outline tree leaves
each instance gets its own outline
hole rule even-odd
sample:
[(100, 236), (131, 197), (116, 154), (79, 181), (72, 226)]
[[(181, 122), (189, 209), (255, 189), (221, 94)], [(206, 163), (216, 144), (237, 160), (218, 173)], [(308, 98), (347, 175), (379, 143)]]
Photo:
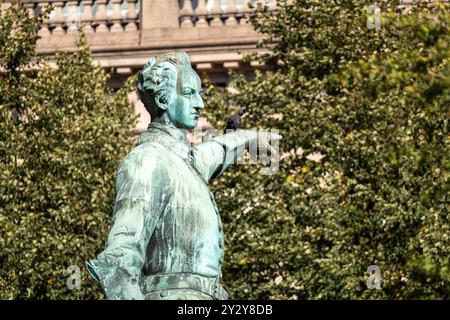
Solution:
[[(450, 262), (450, 226), (447, 209), (449, 148), (448, 122), (449, 110), (450, 14), (444, 9), (440, 14), (422, 4), (403, 17), (396, 14), (396, 3), (380, 3), (382, 27), (371, 31), (366, 26), (367, 13), (363, 6), (372, 5), (373, 1), (338, 0), (328, 1), (298, 0), (290, 4), (279, 0), (281, 8), (275, 14), (260, 8), (252, 21), (256, 29), (277, 42), (260, 44), (272, 50), (271, 55), (262, 56), (252, 55), (253, 59), (284, 62), (276, 70), (260, 73), (250, 82), (239, 76), (229, 85), (233, 90), (218, 91), (211, 85), (206, 96), (210, 121), (215, 125), (235, 108), (245, 106), (247, 112), (242, 121), (242, 127), (261, 127), (278, 129), (282, 135), (280, 169), (275, 176), (259, 176), (254, 165), (240, 165), (232, 168), (213, 186), (224, 220), (227, 248), (224, 276), (235, 298), (278, 299), (294, 298), (305, 299), (337, 298), (346, 299), (381, 298), (385, 299), (448, 298), (450, 283), (446, 275)], [(366, 272), (369, 265), (379, 265), (382, 277), (381, 290), (369, 290), (365, 284), (369, 276)], [(273, 280), (282, 275), (283, 281), (276, 285)], [(259, 237), (244, 237), (247, 231)], [(280, 115), (283, 121), (274, 120), (274, 115)], [(243, 214), (248, 206), (254, 207), (250, 212)], [(301, 148), (301, 156), (295, 153)]]
[[(56, 54), (56, 68), (49, 66), (46, 61), (36, 57), (34, 52), (37, 24), (43, 18), (29, 19), (24, 5), (14, 4), (0, 16), (0, 38), (3, 43), (0, 64), (6, 70), (0, 74), (0, 171), (2, 175), (0, 187), (0, 297), (4, 299), (82, 299), (102, 297), (101, 288), (88, 275), (83, 263), (98, 252), (104, 244), (114, 200), (114, 181), (115, 171), (120, 160), (132, 146), (130, 132), (134, 125), (134, 117), (127, 96), (133, 83), (132, 77), (122, 89), (115, 93), (107, 89), (108, 76), (101, 68), (92, 66), (92, 57), (83, 35), (80, 40), (78, 51), (70, 54), (60, 52)], [(67, 268), (71, 265), (79, 266), (81, 273), (81, 290), (71, 291), (65, 284), (70, 275)]]

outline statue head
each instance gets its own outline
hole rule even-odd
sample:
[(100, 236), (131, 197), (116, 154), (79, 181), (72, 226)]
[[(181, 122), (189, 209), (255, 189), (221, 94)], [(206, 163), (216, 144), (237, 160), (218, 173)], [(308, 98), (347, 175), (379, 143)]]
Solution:
[(146, 109), (150, 114), (152, 121), (159, 121), (164, 120), (165, 123), (169, 122), (178, 128), (187, 129), (193, 129), (196, 125), (198, 121), (200, 113), (204, 106), (201, 96), (202, 91), (200, 79), (196, 72), (192, 69), (189, 57), (185, 52), (176, 52), (163, 55), (159, 57), (152, 57), (139, 74), (137, 86), (139, 96)]

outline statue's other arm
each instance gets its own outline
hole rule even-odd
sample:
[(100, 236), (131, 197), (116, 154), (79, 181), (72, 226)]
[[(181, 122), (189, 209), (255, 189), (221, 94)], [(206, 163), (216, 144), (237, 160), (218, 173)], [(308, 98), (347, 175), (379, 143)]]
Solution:
[(156, 153), (148, 150), (139, 150), (129, 154), (123, 161), (118, 170), (116, 180), (116, 201), (113, 216), (112, 226), (108, 236), (105, 250), (99, 254), (96, 260), (89, 261), (88, 268), (92, 275), (100, 282), (104, 289), (108, 299), (144, 299), (140, 286), (141, 271), (145, 261), (145, 251), (156, 224), (163, 212), (168, 197), (166, 188), (167, 182), (163, 173), (162, 167), (154, 157)]
[[(235, 163), (236, 159), (244, 152), (244, 150), (249, 148), (249, 145), (257, 143), (259, 133), (255, 130), (243, 130), (239, 129), (239, 130), (219, 136), (213, 138), (197, 146), (194, 150), (194, 156), (196, 161), (202, 172), (203, 177), (207, 181), (216, 177), (223, 173), (228, 168), (230, 164)], [(271, 141), (281, 140), (281, 136), (266, 132)], [(270, 145), (266, 145), (266, 148), (271, 149)], [(273, 153), (276, 150), (272, 150)]]

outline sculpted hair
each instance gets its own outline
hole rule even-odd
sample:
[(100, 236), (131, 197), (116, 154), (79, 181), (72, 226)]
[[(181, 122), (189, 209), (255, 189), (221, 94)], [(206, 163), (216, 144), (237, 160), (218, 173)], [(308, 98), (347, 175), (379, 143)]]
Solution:
[[(191, 63), (188, 55), (184, 52), (178, 51), (180, 52), (170, 53), (157, 57), (152, 57), (144, 67), (138, 74), (137, 89), (140, 99), (152, 118), (158, 115), (159, 109), (156, 103), (156, 97), (162, 97), (165, 99), (170, 99), (169, 93), (170, 94), (174, 93), (173, 89), (177, 83), (176, 78), (178, 73), (181, 68), (191, 68)], [(174, 79), (173, 75), (174, 71), (169, 64), (173, 65), (177, 71)]]

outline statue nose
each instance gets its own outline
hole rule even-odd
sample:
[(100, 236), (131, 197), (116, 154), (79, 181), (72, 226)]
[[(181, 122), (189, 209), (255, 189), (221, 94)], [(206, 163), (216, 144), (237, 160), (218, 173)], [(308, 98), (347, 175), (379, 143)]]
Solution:
[(197, 95), (194, 106), (195, 109), (204, 109), (204, 104), (202, 99), (200, 95)]

